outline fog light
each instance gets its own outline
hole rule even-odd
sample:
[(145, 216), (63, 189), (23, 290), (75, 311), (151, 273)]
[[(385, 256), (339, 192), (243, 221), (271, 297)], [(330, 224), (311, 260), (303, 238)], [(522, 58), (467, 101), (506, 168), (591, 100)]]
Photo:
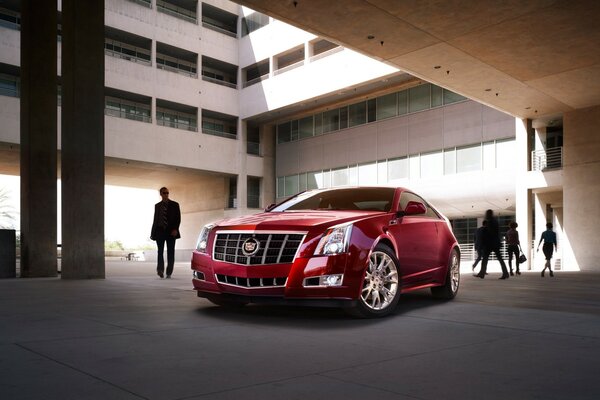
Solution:
[(204, 280), (205, 280), (205, 277), (203, 272), (197, 271), (193, 271), (193, 276), (195, 279)]
[(343, 278), (343, 274), (335, 274), (333, 275), (324, 275), (320, 277), (320, 285), (323, 286), (341, 286), (342, 284)]

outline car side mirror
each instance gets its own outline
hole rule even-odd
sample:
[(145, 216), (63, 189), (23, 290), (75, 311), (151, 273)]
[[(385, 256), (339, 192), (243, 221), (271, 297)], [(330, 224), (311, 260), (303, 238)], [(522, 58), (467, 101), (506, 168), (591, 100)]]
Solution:
[(409, 201), (402, 214), (407, 216), (414, 215), (419, 215), (427, 213), (427, 209), (423, 203), (415, 201)]
[(276, 204), (277, 203), (273, 203), (269, 205), (264, 209), (265, 212), (269, 212), (275, 208)]

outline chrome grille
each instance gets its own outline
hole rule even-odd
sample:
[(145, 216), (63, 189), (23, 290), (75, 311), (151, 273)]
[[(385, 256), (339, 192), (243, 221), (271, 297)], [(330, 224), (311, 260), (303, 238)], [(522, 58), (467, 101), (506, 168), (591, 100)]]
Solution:
[[(285, 263), (292, 263), (297, 252), (305, 236), (303, 233), (264, 233), (242, 232), (217, 232), (213, 252), (213, 259), (215, 260), (244, 265), (263, 265)], [(242, 248), (244, 241), (253, 236), (260, 244), (257, 253), (251, 256), (247, 256), (242, 252)]]
[(220, 274), (216, 274), (217, 282), (240, 287), (249, 288), (278, 287), (284, 287), (286, 282), (287, 277), (261, 278), (247, 278), (224, 275)]

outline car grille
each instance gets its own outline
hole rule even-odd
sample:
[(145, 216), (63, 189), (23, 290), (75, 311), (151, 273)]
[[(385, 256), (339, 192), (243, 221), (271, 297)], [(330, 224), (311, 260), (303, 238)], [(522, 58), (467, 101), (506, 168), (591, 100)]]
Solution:
[[(213, 259), (215, 260), (244, 265), (262, 265), (286, 263), (291, 263), (294, 259), (299, 247), (303, 240), (305, 235), (301, 233), (231, 233), (221, 232), (216, 235), (213, 253)], [(242, 247), (244, 242), (253, 236), (260, 244), (258, 251), (254, 254), (250, 256), (243, 255)]]
[(285, 286), (286, 281), (287, 277), (263, 278), (247, 278), (237, 277), (219, 274), (215, 274), (218, 282), (240, 287), (249, 288), (274, 287), (281, 287)]

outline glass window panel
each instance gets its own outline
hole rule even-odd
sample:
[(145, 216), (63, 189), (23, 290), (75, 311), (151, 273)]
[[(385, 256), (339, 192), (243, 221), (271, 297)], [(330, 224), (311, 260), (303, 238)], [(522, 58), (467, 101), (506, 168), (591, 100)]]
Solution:
[(459, 148), (456, 150), (457, 154), (457, 167), (456, 169), (458, 173), (473, 171), (481, 171), (481, 145), (474, 146)]
[(299, 179), (298, 175), (293, 175), (289, 176), (285, 176), (285, 196), (290, 196), (295, 194), (298, 193), (299, 189)]
[(285, 182), (285, 178), (283, 177), (278, 177), (277, 180), (277, 197), (280, 198), (285, 196), (285, 188), (284, 190)]
[(376, 119), (376, 99), (371, 99), (367, 101), (367, 122), (374, 122)]
[(498, 169), (515, 170), (515, 139), (505, 140), (496, 142), (496, 164)]
[(404, 179), (408, 178), (408, 159), (405, 157), (400, 158), (388, 160), (388, 181), (392, 181), (396, 179)]
[(421, 160), (421, 178), (431, 178), (443, 176), (444, 160), (443, 155), (441, 151), (437, 151), (439, 152), (434, 152), (425, 154), (421, 154), (420, 158)]
[(293, 141), (297, 141), (298, 139), (298, 120), (294, 120), (292, 121), (291, 122), (291, 140)]
[(397, 93), (392, 93), (387, 95), (376, 98), (377, 116), (377, 120), (382, 120), (388, 118), (393, 117), (397, 115)]
[(448, 149), (444, 150), (444, 174), (448, 175), (457, 173), (456, 172), (456, 150), (454, 149)]
[(405, 91), (398, 92), (398, 99), (397, 97), (398, 103), (398, 115), (405, 115), (408, 111), (408, 90), (403, 90)]
[(410, 179), (417, 180), (415, 179), (420, 179), (420, 162), (419, 155), (412, 155), (410, 156), (409, 157), (409, 175)]
[(327, 188), (331, 187), (331, 171), (329, 170), (325, 171), (323, 171), (323, 176), (322, 187)]
[(437, 107), (442, 105), (443, 103), (443, 88), (440, 87), (432, 84), (431, 87), (431, 107)]
[(331, 171), (332, 177), (332, 186), (344, 186), (348, 185), (348, 173), (347, 166), (343, 168), (335, 169)]
[(388, 173), (387, 166), (387, 162), (386, 160), (382, 160), (377, 162), (378, 176), (378, 183), (381, 184), (385, 184), (388, 182), (388, 178), (387, 171)]
[(314, 136), (322, 134), (322, 113), (321, 113), (314, 115)]
[(409, 89), (409, 112), (416, 112), (428, 109), (430, 108), (430, 84), (424, 84)]
[(348, 169), (348, 184), (351, 185), (358, 185), (358, 168), (355, 164), (354, 166), (350, 166)]
[(307, 190), (307, 174), (305, 173), (301, 173), (303, 174), (299, 174), (299, 192), (301, 192)]
[(358, 180), (360, 185), (372, 185), (377, 184), (377, 163), (371, 163), (369, 164), (358, 165)]
[(313, 116), (308, 116), (310, 117), (306, 117), (299, 120), (299, 138), (301, 139), (311, 137), (313, 136)]
[(366, 123), (366, 102), (359, 103), (348, 106), (349, 110), (349, 127), (360, 125)]
[(496, 163), (495, 146), (494, 142), (483, 143), (483, 170), (492, 170), (496, 168)]
[(460, 95), (456, 93), (450, 91), (444, 88), (443, 93), (443, 100), (444, 104), (449, 104), (460, 101), (466, 100), (466, 97)]
[(322, 126), (323, 124), (322, 132), (324, 133), (339, 130), (339, 109), (323, 112), (322, 121), (323, 119)]
[(339, 108), (340, 112), (340, 129), (346, 129), (348, 126), (348, 107), (346, 106)]
[(291, 123), (290, 121), (277, 125), (277, 131), (278, 143), (290, 142), (291, 138)]
[(316, 189), (321, 188), (323, 187), (322, 180), (323, 177), (321, 172), (309, 172), (305, 175), (307, 175), (307, 189)]

